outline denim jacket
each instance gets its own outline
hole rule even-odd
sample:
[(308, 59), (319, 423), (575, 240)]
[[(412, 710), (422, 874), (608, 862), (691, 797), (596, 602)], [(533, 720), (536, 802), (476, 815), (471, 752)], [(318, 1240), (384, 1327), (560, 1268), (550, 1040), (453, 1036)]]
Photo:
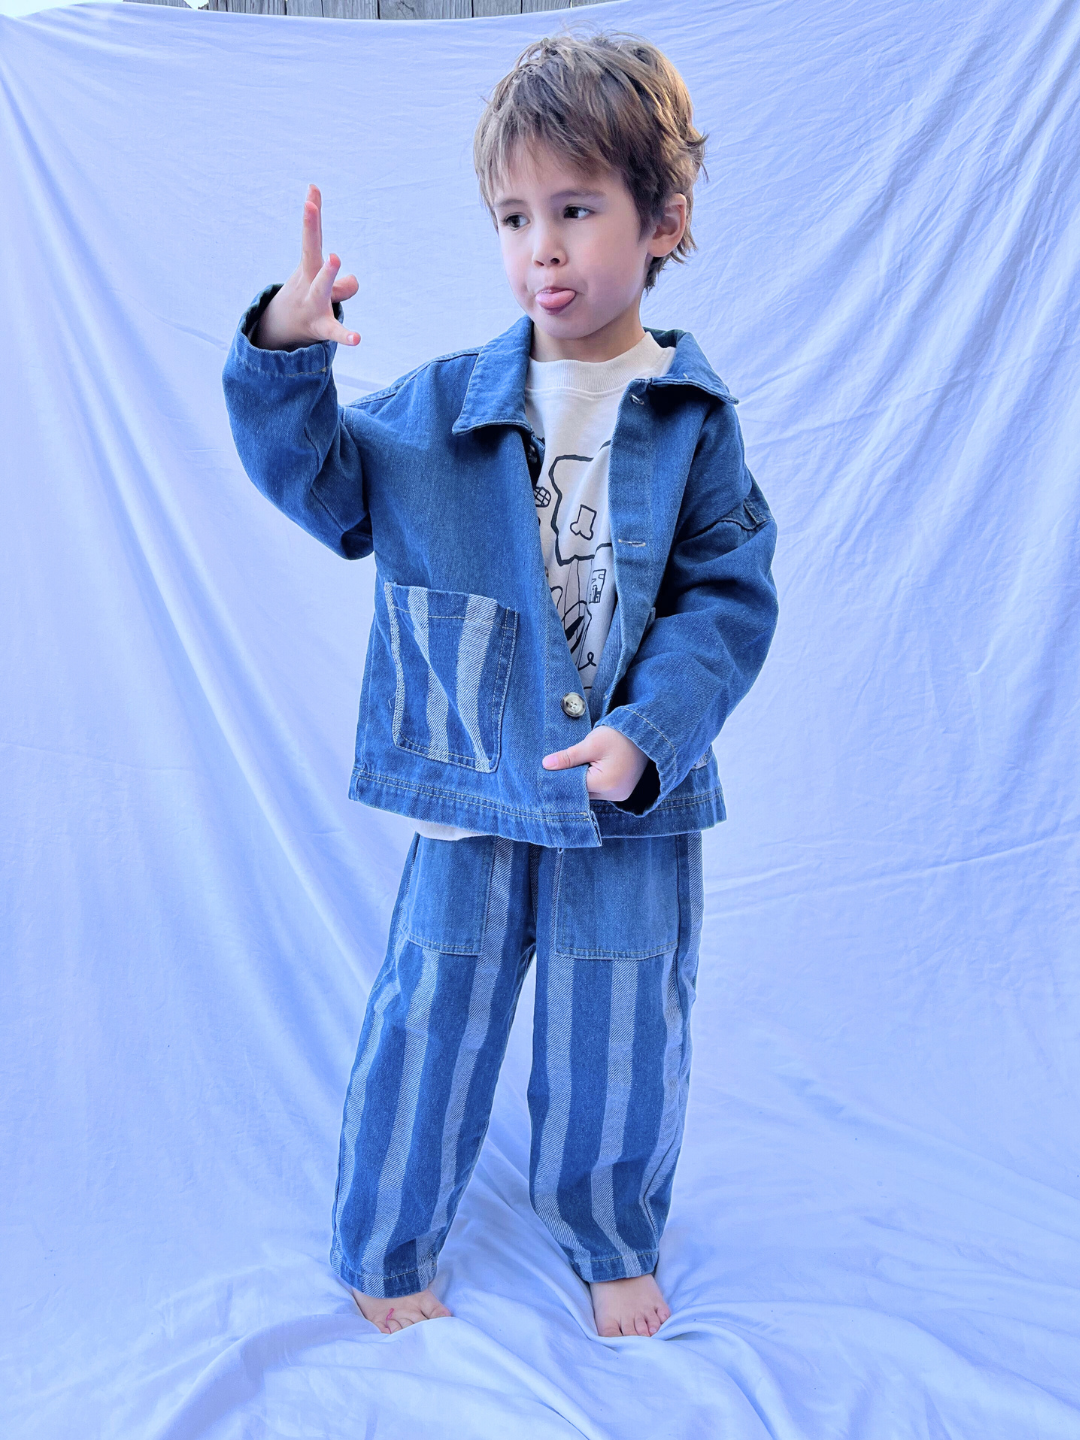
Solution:
[[(321, 342), (289, 351), (256, 349), (247, 338), (277, 286), (258, 296), (240, 322), (222, 375), (233, 434), (244, 467), (256, 486), (297, 523), (344, 558), (376, 557), (375, 611), (367, 648), (350, 797), (380, 809), (548, 846), (593, 848), (609, 837), (639, 837), (701, 830), (726, 818), (712, 741), (761, 668), (775, 628), (777, 607), (771, 569), (776, 524), (745, 462), (734, 400), (687, 331), (652, 329), (658, 344), (676, 349), (665, 376), (631, 382), (620, 403), (609, 463), (609, 496), (617, 605), (587, 705), (544, 569), (532, 485), (544, 461), (525, 414), (523, 391), (532, 343), (528, 316), (489, 343), (432, 359), (375, 393), (339, 408), (331, 365), (336, 346)], [(622, 803), (590, 798), (584, 766), (548, 772), (541, 757), (580, 741), (598, 724), (613, 727), (638, 745), (649, 759), (637, 789)]]

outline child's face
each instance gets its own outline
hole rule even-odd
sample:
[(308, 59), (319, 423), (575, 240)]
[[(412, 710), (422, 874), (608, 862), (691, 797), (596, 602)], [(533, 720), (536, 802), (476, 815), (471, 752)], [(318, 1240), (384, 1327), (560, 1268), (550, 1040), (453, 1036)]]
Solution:
[(545, 149), (520, 152), (493, 200), (505, 271), (517, 301), (539, 331), (556, 343), (578, 341), (615, 326), (631, 313), (635, 322), (649, 261), (674, 249), (685, 230), (685, 198), (675, 195), (657, 228), (644, 234), (634, 200), (620, 174), (611, 171), (586, 177)]

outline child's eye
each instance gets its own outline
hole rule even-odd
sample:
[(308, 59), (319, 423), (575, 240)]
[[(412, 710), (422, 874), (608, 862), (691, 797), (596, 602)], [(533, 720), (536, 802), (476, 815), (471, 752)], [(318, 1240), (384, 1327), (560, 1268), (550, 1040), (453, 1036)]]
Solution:
[(503, 217), (501, 224), (512, 229), (517, 229), (522, 227), (526, 222), (525, 217), (519, 213), (514, 213)]
[(564, 217), (572, 219), (579, 218), (592, 213), (589, 208), (581, 205), (567, 205), (564, 209)]

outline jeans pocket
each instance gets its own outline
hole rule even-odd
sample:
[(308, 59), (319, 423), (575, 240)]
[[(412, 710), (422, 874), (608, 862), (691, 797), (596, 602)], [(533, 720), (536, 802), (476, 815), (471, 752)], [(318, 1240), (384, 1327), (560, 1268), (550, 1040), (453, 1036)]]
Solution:
[(566, 957), (592, 960), (649, 959), (675, 950), (679, 942), (680, 894), (679, 835), (632, 839), (606, 839), (600, 847), (565, 849), (560, 856), (555, 882), (553, 951)]
[(482, 948), (496, 844), (495, 836), (474, 836), (453, 841), (417, 836), (414, 842), (415, 852), (402, 904), (401, 922), (406, 939), (423, 949), (445, 954), (478, 955)]
[(496, 770), (501, 755), (501, 730), (519, 616), (488, 597), (383, 582), (396, 680), (392, 732), (396, 746), (431, 759), (486, 773)]

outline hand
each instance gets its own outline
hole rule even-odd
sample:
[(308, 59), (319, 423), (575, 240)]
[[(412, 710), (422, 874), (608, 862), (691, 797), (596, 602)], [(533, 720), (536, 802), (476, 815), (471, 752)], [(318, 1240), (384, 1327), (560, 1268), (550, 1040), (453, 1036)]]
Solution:
[(316, 186), (310, 184), (304, 206), (301, 259), (297, 268), (265, 308), (251, 340), (259, 348), (288, 350), (320, 341), (333, 341), (348, 345), (358, 345), (361, 336), (340, 324), (333, 315), (332, 302), (350, 299), (359, 289), (358, 281), (352, 274), (337, 278), (342, 261), (332, 252), (324, 263), (322, 259), (321, 194)]
[(612, 801), (626, 800), (635, 788), (648, 762), (648, 758), (638, 746), (613, 728), (601, 725), (594, 728), (584, 740), (565, 750), (547, 755), (542, 760), (543, 767), (550, 770), (571, 768), (584, 764), (589, 766), (586, 777), (587, 790), (591, 796)]

